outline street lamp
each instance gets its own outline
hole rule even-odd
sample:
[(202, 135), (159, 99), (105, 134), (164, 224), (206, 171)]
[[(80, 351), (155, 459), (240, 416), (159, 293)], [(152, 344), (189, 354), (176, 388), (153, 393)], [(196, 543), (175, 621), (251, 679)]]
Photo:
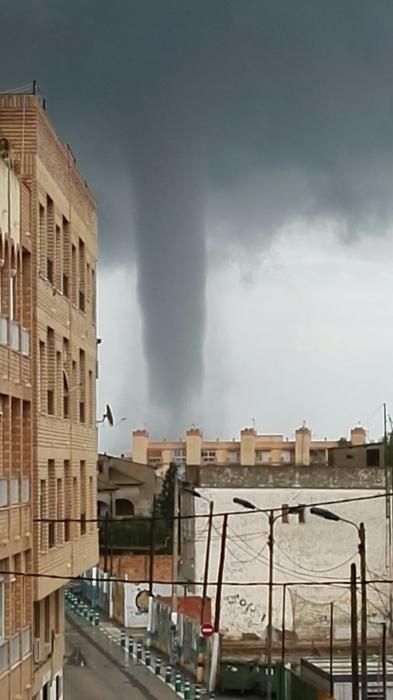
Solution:
[(205, 557), (203, 584), (200, 618), (200, 624), (201, 628), (200, 635), (200, 649), (197, 673), (197, 681), (202, 683), (206, 657), (206, 642), (202, 635), (202, 628), (204, 621), (207, 597), (209, 570), (212, 533), (213, 519), (214, 504), (213, 500), (210, 500), (194, 489), (190, 486), (184, 485), (182, 487), (182, 491), (191, 495), (192, 497), (201, 499), (208, 503), (209, 507), (208, 526)]
[(183, 485), (182, 487), (182, 491), (189, 494), (195, 498), (199, 498), (207, 502), (209, 506), (208, 527), (206, 547), (205, 558), (204, 572), (202, 596), (201, 611), (200, 620), (201, 626), (203, 625), (207, 594), (208, 583), (209, 567), (213, 520), (214, 502), (193, 489), (191, 486)]
[[(263, 513), (267, 516), (269, 525), (268, 548), (269, 546), (269, 569), (268, 592), (268, 620), (266, 641), (267, 653), (267, 700), (271, 700), (272, 696), (272, 645), (273, 641), (272, 628), (273, 604), (273, 582), (274, 552), (274, 526), (277, 521), (282, 518), (283, 513), (274, 516), (274, 510), (264, 511), (260, 509), (254, 504), (244, 499), (235, 497), (232, 502), (247, 509)], [(286, 513), (290, 514), (303, 512), (304, 506), (298, 505), (287, 508)]]
[(362, 700), (367, 700), (368, 695), (367, 680), (367, 600), (366, 577), (366, 536), (364, 523), (362, 521), (359, 525), (353, 521), (342, 517), (332, 511), (316, 506), (310, 508), (310, 513), (323, 519), (337, 522), (341, 521), (355, 528), (359, 537), (358, 549), (360, 561), (361, 597), (361, 678)]

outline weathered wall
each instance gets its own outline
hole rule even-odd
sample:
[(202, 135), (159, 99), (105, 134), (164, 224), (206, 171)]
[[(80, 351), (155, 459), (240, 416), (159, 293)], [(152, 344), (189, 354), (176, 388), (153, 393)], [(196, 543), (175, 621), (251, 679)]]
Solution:
[(187, 477), (196, 485), (208, 488), (271, 488), (334, 489), (379, 489), (384, 487), (384, 469), (376, 467), (355, 466), (351, 464), (346, 466), (331, 466), (323, 468), (319, 465), (298, 466), (290, 465), (276, 466), (262, 465), (246, 466), (234, 465), (222, 467), (213, 466), (187, 467)]
[[(326, 521), (311, 515), (306, 511), (305, 523), (300, 523), (297, 515), (290, 515), (286, 524), (278, 520), (275, 526), (274, 580), (276, 584), (286, 584), (285, 627), (300, 639), (323, 639), (329, 635), (329, 603), (334, 600), (336, 625), (335, 635), (337, 639), (349, 638), (349, 595), (347, 587), (333, 585), (336, 580), (348, 582), (350, 562), (358, 562), (356, 529), (344, 523)], [(267, 517), (260, 513), (243, 512), (229, 518), (229, 522), (222, 604), (221, 631), (265, 633), (267, 612), (267, 587), (255, 584), (268, 581)], [(285, 488), (283, 470), (276, 469), (280, 488), (239, 488), (199, 488), (199, 492), (206, 498), (214, 501), (216, 512), (240, 510), (233, 502), (233, 498), (240, 495), (260, 508), (280, 508), (284, 504), (311, 503), (374, 495), (382, 492), (375, 488), (344, 488), (338, 489), (312, 488), (312, 478), (307, 479), (308, 487)], [(340, 515), (357, 522), (364, 520), (368, 537), (367, 557), (370, 577), (387, 575), (385, 556), (385, 501), (381, 499), (330, 506)], [(194, 564), (194, 580), (202, 581), (205, 554), (207, 519), (198, 517), (195, 522), (195, 556), (189, 564)], [(372, 620), (386, 615), (388, 605), (388, 589), (378, 585), (379, 592), (369, 586), (369, 634), (379, 634), (378, 625), (372, 625)], [(209, 580), (214, 582), (217, 576), (222, 522), (221, 518), (215, 518), (211, 554)], [(279, 637), (281, 629), (283, 585), (274, 589), (273, 623)], [(203, 499), (194, 499), (196, 514), (207, 513), (208, 504)], [(358, 485), (365, 481), (365, 470), (358, 470)], [(326, 470), (320, 470), (320, 482), (327, 481)], [(214, 600), (216, 587), (210, 587), (209, 594)], [(234, 481), (229, 468), (228, 473), (229, 486)], [(326, 584), (322, 586), (310, 585), (317, 580)], [(352, 480), (347, 472), (343, 480), (348, 483)], [(328, 470), (333, 484), (335, 477), (333, 471)], [(374, 469), (375, 483), (381, 478)], [(208, 469), (214, 482), (214, 469)], [(313, 468), (304, 468), (304, 475)]]
[[(149, 555), (133, 555), (128, 554), (124, 555), (115, 555), (110, 558), (110, 562), (113, 567), (112, 571), (112, 575), (121, 578), (128, 577), (130, 581), (147, 581), (149, 577), (149, 571), (150, 559)], [(172, 578), (172, 555), (155, 555), (154, 560), (153, 577), (154, 581), (170, 582)], [(103, 570), (104, 562), (104, 557), (100, 557), (100, 566)]]

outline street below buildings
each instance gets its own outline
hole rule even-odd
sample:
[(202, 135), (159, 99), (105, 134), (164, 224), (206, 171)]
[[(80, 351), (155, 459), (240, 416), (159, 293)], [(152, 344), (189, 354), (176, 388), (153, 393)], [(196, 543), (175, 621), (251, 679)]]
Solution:
[(64, 662), (64, 700), (121, 700), (153, 700), (173, 700), (176, 696), (174, 692), (152, 674), (148, 669), (129, 660), (122, 650), (104, 639), (92, 639), (79, 625), (75, 625), (72, 621), (66, 620), (66, 654)]

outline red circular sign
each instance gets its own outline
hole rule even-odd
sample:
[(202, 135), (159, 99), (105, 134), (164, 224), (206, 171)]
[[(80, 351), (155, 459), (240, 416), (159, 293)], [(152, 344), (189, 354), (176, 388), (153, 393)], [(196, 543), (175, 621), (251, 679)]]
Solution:
[(211, 636), (213, 634), (214, 630), (213, 626), (209, 623), (204, 623), (201, 627), (201, 632), (202, 636), (206, 638)]

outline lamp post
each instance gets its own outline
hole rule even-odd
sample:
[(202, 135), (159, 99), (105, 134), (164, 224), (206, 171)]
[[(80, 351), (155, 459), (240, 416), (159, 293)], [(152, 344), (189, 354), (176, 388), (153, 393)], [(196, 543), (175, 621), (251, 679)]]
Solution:
[(213, 520), (214, 506), (214, 502), (208, 499), (191, 487), (184, 485), (183, 484), (182, 491), (189, 494), (193, 497), (203, 499), (209, 506), (208, 527), (205, 556), (204, 571), (202, 598), (200, 621), (202, 626), (204, 620), (204, 615), (206, 603), (208, 583), (210, 556)]
[[(208, 527), (205, 556), (204, 571), (200, 618), (201, 631), (204, 623), (207, 595), (209, 571), (211, 543), (213, 520), (214, 502), (208, 499), (191, 487), (183, 485), (182, 491), (189, 494), (195, 498), (199, 498), (207, 502), (209, 507)], [(197, 679), (198, 683), (203, 681), (204, 670), (206, 658), (206, 642), (200, 631), (200, 651), (198, 657)]]
[[(236, 497), (232, 499), (234, 503), (247, 509), (263, 513), (267, 516), (269, 528), (268, 542), (269, 554), (268, 600), (268, 619), (266, 640), (267, 656), (267, 700), (271, 700), (272, 696), (272, 656), (273, 632), (272, 628), (273, 606), (274, 570), (274, 526), (277, 521), (282, 518), (283, 512), (275, 516), (273, 508), (267, 512), (260, 509), (254, 504), (244, 499)], [(286, 513), (298, 513), (304, 510), (304, 506), (297, 505), (297, 506), (288, 507)]]
[(353, 521), (342, 517), (332, 511), (318, 507), (310, 507), (310, 513), (320, 518), (336, 522), (343, 522), (355, 528), (359, 537), (358, 548), (360, 563), (361, 599), (361, 678), (362, 700), (367, 700), (368, 696), (367, 679), (367, 598), (366, 575), (366, 536), (364, 523), (362, 521), (359, 525)]

